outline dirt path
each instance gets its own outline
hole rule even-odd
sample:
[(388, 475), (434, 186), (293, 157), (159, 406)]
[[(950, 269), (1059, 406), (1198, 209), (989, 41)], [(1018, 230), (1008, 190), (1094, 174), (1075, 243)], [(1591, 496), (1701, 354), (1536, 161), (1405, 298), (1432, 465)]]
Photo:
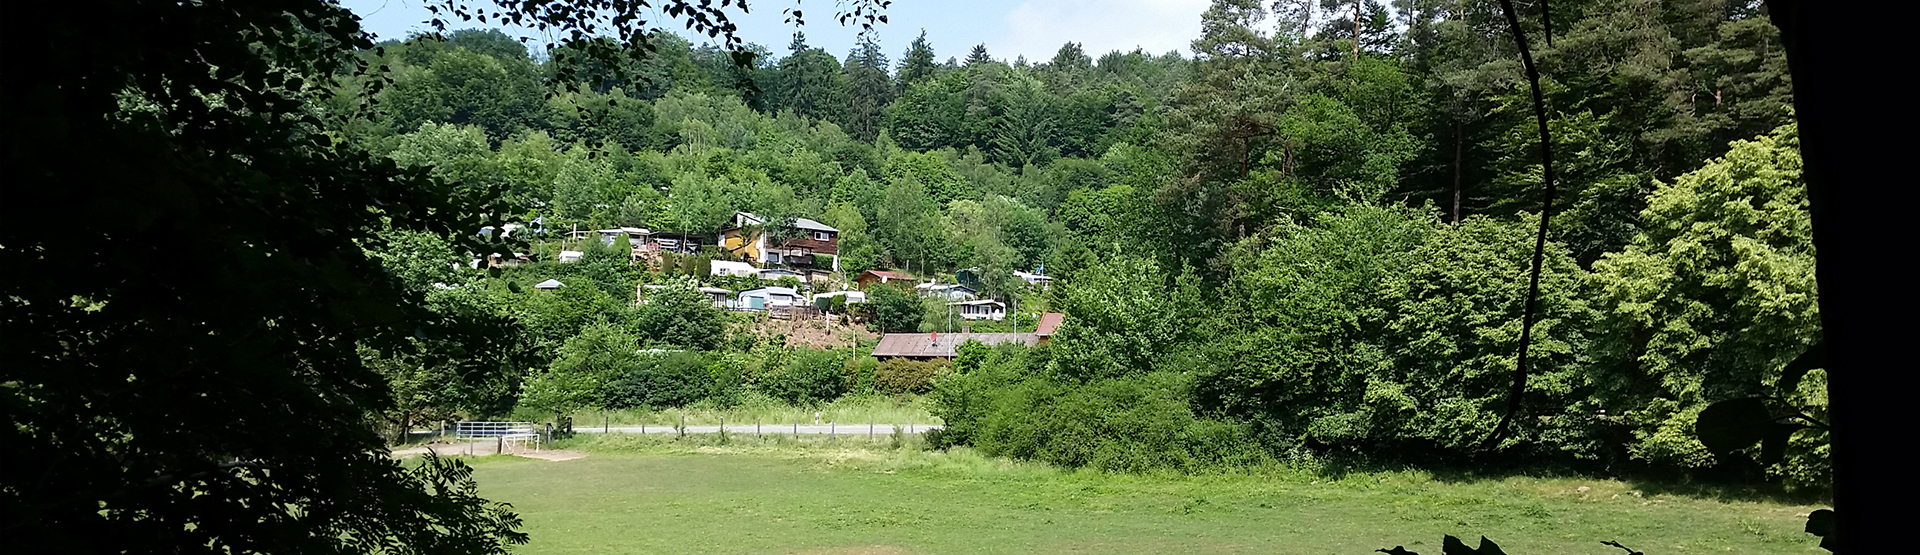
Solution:
[[(470, 453), (475, 456), (494, 455), (499, 446), (491, 442), (483, 441), (457, 443), (439, 443), (392, 450), (391, 455), (397, 458), (402, 458), (421, 455), (432, 452), (442, 456), (464, 456)], [(572, 460), (587, 457), (584, 452), (550, 449), (532, 449), (521, 445), (507, 449), (503, 454), (550, 461), (561, 461)]]

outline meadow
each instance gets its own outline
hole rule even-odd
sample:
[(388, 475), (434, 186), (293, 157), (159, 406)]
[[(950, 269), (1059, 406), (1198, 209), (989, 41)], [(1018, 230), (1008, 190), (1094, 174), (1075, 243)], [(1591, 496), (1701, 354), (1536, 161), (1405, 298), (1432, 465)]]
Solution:
[(1601, 541), (1614, 541), (1651, 555), (1689, 553), (1824, 553), (1800, 529), (1805, 514), (1821, 506), (1695, 489), (1686, 492), (1610, 480), (1561, 476), (1448, 477), (1418, 470), (1362, 471), (1291, 465), (1194, 475), (1099, 473), (986, 457), (970, 450), (926, 451), (910, 436), (848, 439), (690, 436), (686, 439), (594, 434), (561, 441), (555, 447), (587, 453), (585, 458), (557, 462), (500, 456), (471, 459), (483, 496), (514, 505), (533, 541), (516, 551), (524, 554), (695, 553), (907, 554), (914, 553), (1241, 553), (1363, 554), (1400, 545), (1419, 553), (1440, 554), (1442, 535), (1453, 534), (1474, 543), (1484, 534), (1513, 554), (1623, 554)]

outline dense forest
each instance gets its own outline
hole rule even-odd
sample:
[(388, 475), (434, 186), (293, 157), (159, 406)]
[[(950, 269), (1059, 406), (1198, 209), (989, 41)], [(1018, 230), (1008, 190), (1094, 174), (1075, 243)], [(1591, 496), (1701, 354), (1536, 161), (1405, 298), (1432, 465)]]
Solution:
[[(1757, 2), (1714, 0), (1555, 3), (1552, 46), (1538, 45), (1561, 195), (1554, 206), (1521, 419), (1496, 445), (1482, 444), (1504, 413), (1541, 202), (1539, 145), (1526, 84), (1497, 6), (1485, 1), (1299, 2), (1218, 1), (1207, 12), (1191, 53), (1090, 52), (1068, 42), (1049, 60), (998, 59), (982, 45), (941, 54), (924, 33), (900, 50), (867, 40), (843, 56), (810, 46), (799, 32), (779, 54), (751, 44), (752, 61), (663, 32), (650, 36), (651, 55), (615, 64), (566, 46), (536, 55), (501, 32), (473, 30), (388, 42), (361, 52), (369, 70), (336, 74), (336, 103), (313, 107), (338, 137), (556, 230), (628, 227), (711, 235), (738, 211), (816, 219), (839, 229), (841, 270), (897, 269), (929, 277), (977, 267), (989, 295), (1068, 314), (1058, 337), (1044, 348), (967, 348), (950, 369), (886, 363), (727, 336), (726, 318), (681, 287), (644, 306), (629, 306), (636, 285), (711, 281), (705, 273), (630, 265), (618, 251), (591, 248), (581, 263), (553, 263), (555, 246), (533, 246), (533, 263), (494, 276), (458, 269), (469, 259), (442, 236), (398, 231), (374, 253), (436, 310), (512, 322), (516, 338), (433, 365), (403, 350), (365, 352), (411, 403), (402, 421), (525, 410), (725, 403), (751, 393), (807, 404), (855, 391), (928, 392), (948, 426), (937, 440), (1010, 456), (1113, 469), (1184, 468), (1278, 458), (1356, 456), (1420, 462), (1503, 460), (1627, 471), (1698, 469), (1816, 488), (1828, 481), (1824, 432), (1806, 429), (1766, 448), (1787, 454), (1772, 465), (1715, 457), (1694, 436), (1693, 420), (1710, 401), (1772, 394), (1818, 416), (1825, 398), (1823, 375), (1780, 370), (1819, 338), (1813, 259), (1784, 52)], [(580, 276), (598, 287), (533, 292), (526, 285), (553, 276)], [(1041, 267), (1058, 281), (1042, 295), (1008, 276)], [(625, 353), (638, 344), (695, 350), (657, 360)]]

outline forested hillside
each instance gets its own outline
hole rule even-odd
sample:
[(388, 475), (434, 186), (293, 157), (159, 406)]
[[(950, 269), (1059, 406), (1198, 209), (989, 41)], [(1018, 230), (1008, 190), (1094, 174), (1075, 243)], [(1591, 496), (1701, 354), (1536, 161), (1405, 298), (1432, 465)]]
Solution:
[[(928, 277), (978, 267), (990, 297), (1035, 296), (1010, 274), (1043, 266), (1058, 281), (1037, 300), (1068, 318), (1046, 347), (967, 349), (953, 365), (895, 393), (928, 389), (948, 427), (938, 439), (1003, 455), (1114, 469), (1191, 468), (1258, 459), (1352, 455), (1421, 462), (1504, 460), (1631, 471), (1709, 469), (1813, 487), (1827, 482), (1824, 431), (1798, 431), (1778, 465), (1713, 457), (1694, 435), (1693, 420), (1710, 401), (1761, 394), (1786, 398), (1818, 417), (1825, 398), (1821, 372), (1782, 380), (1781, 368), (1819, 338), (1813, 259), (1784, 52), (1757, 2), (1717, 0), (1556, 1), (1552, 45), (1537, 44), (1561, 194), (1554, 205), (1522, 418), (1497, 445), (1482, 444), (1502, 416), (1517, 351), (1542, 171), (1528, 87), (1496, 4), (1479, 0), (1370, 2), (1216, 0), (1190, 53), (1086, 52), (1070, 41), (1049, 60), (1001, 59), (981, 46), (865, 43), (845, 54), (811, 47), (802, 35), (741, 65), (729, 51), (657, 33), (651, 56), (616, 67), (567, 47), (536, 55), (501, 32), (465, 31), (362, 49), (369, 71), (337, 73), (335, 103), (314, 107), (337, 136), (480, 198), (497, 193), (523, 221), (556, 230), (627, 227), (710, 235), (738, 212), (812, 218), (838, 229), (840, 270), (899, 269)], [(515, 322), (520, 337), (497, 351), (463, 350), (455, 365), (418, 363), (406, 351), (367, 352), (409, 402), (400, 421), (504, 412), (723, 402), (751, 392), (807, 404), (873, 385), (874, 362), (731, 337), (721, 316), (682, 287), (645, 306), (628, 306), (636, 285), (707, 279), (706, 273), (648, 269), (601, 250), (565, 266), (537, 247), (532, 264), (496, 276), (461, 269), (471, 257), (431, 234), (398, 234), (375, 254), (439, 311)], [(690, 348), (703, 360), (640, 360), (626, 353), (635, 345)], [(533, 292), (534, 280), (577, 274), (595, 286)]]

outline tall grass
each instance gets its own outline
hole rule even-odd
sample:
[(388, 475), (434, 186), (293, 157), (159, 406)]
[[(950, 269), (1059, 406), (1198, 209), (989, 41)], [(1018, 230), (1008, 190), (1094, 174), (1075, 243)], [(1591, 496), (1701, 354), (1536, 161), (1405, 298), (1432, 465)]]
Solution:
[(718, 425), (723, 417), (728, 425), (744, 425), (758, 421), (768, 425), (799, 423), (809, 425), (816, 423), (825, 424), (832, 422), (851, 427), (864, 426), (870, 422), (880, 425), (941, 424), (929, 411), (926, 402), (919, 396), (898, 397), (875, 395), (851, 395), (813, 407), (797, 406), (766, 396), (749, 394), (738, 403), (730, 406), (721, 406), (707, 399), (681, 408), (652, 409), (646, 408), (583, 411), (573, 415), (574, 426), (581, 427), (598, 425), (633, 426), (642, 424), (668, 426), (679, 423), (683, 415), (687, 425)]

